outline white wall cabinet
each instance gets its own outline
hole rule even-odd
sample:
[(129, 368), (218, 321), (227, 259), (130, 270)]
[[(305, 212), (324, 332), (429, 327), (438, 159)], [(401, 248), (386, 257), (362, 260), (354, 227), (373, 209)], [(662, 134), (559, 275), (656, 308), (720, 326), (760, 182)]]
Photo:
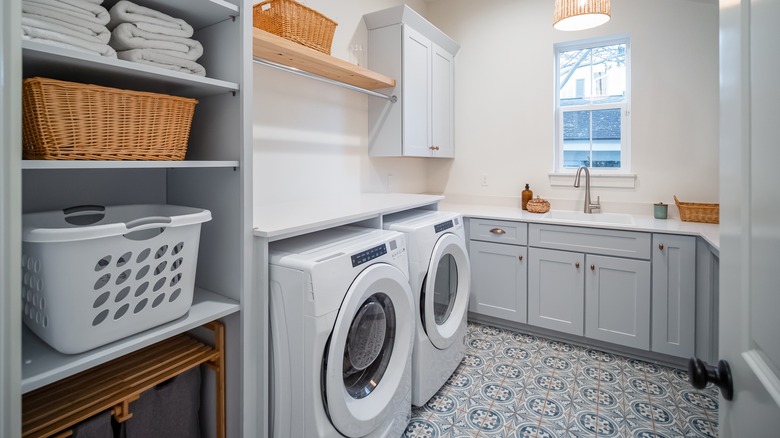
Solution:
[[(22, 147), (16, 135), (14, 144), (2, 143), (3, 150), (12, 151), (14, 171), (21, 173), (22, 183), (9, 195), (22, 201), (9, 213), (18, 225), (24, 212), (55, 210), (81, 204), (112, 205), (142, 203), (185, 205), (211, 210), (212, 220), (202, 225), (193, 305), (184, 317), (79, 355), (59, 354), (19, 324), (3, 325), (4, 339), (22, 345), (23, 364), (18, 353), (9, 358), (2, 349), (1, 363), (21, 362), (20, 380), (2, 388), (11, 388), (10, 399), (17, 400), (25, 393), (218, 319), (226, 325), (227, 436), (263, 436), (263, 418), (242, 415), (242, 406), (261, 406), (261, 385), (245, 385), (244, 372), (252, 376), (261, 355), (248, 339), (255, 338), (241, 333), (252, 330), (258, 315), (246, 318), (257, 310), (252, 301), (245, 299), (251, 286), (251, 125), (248, 121), (251, 98), (251, 3), (240, 0), (140, 0), (136, 3), (185, 19), (196, 29), (193, 38), (201, 42), (205, 53), (199, 61), (207, 70), (206, 78), (126, 61), (100, 57), (20, 39), (20, 28), (11, 26), (11, 34), (6, 33), (6, 19), (18, 23), (21, 0), (10, 0), (11, 9), (4, 9), (2, 59), (21, 68), (12, 71), (8, 81), (20, 93), (23, 78), (38, 76), (125, 89), (197, 98), (186, 161), (36, 161), (20, 160)], [(0, 294), (0, 306), (20, 315), (21, 283)], [(212, 434), (213, 386), (206, 381), (203, 405), (204, 433)], [(18, 425), (19, 405), (3, 404), (1, 418)], [(16, 437), (21, 430), (2, 428), (3, 436)], [(19, 120), (19, 105), (15, 111), (9, 120)], [(109, 0), (103, 5), (108, 9), (117, 2)]]
[(469, 223), (469, 253), (472, 275), (472, 279), (469, 310), (475, 313), (521, 323), (527, 323), (527, 225), (522, 223), (476, 219), (471, 219)]
[(652, 351), (686, 358), (695, 356), (696, 298), (696, 237), (663, 234), (653, 234), (653, 285), (652, 289), (653, 303), (653, 334)]
[(364, 19), (368, 28), (368, 69), (396, 78), (396, 87), (386, 93), (396, 95), (397, 99), (395, 103), (375, 97), (369, 97), (369, 155), (374, 156), (440, 157), (454, 158), (454, 96), (454, 58), (459, 48), (458, 44), (407, 6), (404, 5), (365, 15)]

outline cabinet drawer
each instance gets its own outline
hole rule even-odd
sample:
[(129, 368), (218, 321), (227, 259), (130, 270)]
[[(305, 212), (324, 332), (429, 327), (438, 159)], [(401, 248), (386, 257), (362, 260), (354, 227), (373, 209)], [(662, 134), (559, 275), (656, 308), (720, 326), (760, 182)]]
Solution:
[(644, 259), (650, 259), (651, 249), (651, 235), (647, 233), (589, 228), (539, 224), (529, 224), (529, 246), (606, 255)]
[(471, 218), (469, 228), (470, 234), (469, 238), (473, 240), (477, 240), (519, 245), (527, 245), (528, 240), (527, 235), (527, 224), (525, 223), (506, 221)]

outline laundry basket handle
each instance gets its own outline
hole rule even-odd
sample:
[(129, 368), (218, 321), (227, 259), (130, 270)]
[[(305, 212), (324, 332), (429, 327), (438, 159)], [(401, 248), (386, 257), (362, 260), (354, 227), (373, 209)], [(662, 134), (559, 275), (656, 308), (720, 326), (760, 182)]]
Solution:
[(67, 216), (75, 213), (88, 212), (105, 212), (105, 206), (99, 205), (79, 205), (63, 209), (63, 213)]
[(154, 228), (159, 227), (167, 227), (172, 221), (171, 217), (167, 216), (150, 216), (146, 217), (137, 219), (127, 222), (125, 225), (128, 230), (135, 228), (144, 229)]

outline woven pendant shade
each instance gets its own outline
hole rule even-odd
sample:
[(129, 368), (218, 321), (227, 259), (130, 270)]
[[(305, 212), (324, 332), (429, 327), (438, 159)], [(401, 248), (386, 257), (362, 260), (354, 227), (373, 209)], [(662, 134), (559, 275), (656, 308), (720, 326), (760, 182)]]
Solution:
[(557, 30), (572, 31), (587, 29), (598, 26), (607, 22), (610, 18), (610, 0), (555, 0), (553, 25)]

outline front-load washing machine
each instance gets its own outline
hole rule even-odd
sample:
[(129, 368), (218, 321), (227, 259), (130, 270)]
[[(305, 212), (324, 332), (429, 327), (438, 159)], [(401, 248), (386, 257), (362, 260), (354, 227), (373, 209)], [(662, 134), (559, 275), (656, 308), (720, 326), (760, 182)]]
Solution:
[(470, 294), (471, 270), (466, 248), (465, 234), (462, 215), (448, 212), (419, 210), (413, 210), (386, 216), (383, 228), (402, 232), (406, 234), (410, 265), (409, 272), (415, 310), (415, 334), (412, 363), (412, 405), (421, 406), (433, 396), (455, 370), (465, 355), (465, 339), (468, 302)]
[(271, 319), (271, 380), (272, 428), (274, 438), (325, 437), (397, 437), (403, 434), (411, 414), (411, 360), (414, 323), (412, 316), (413, 303), (408, 278), (408, 259), (404, 236), (397, 232), (354, 227), (340, 227), (271, 243), (269, 250), (269, 267)]

